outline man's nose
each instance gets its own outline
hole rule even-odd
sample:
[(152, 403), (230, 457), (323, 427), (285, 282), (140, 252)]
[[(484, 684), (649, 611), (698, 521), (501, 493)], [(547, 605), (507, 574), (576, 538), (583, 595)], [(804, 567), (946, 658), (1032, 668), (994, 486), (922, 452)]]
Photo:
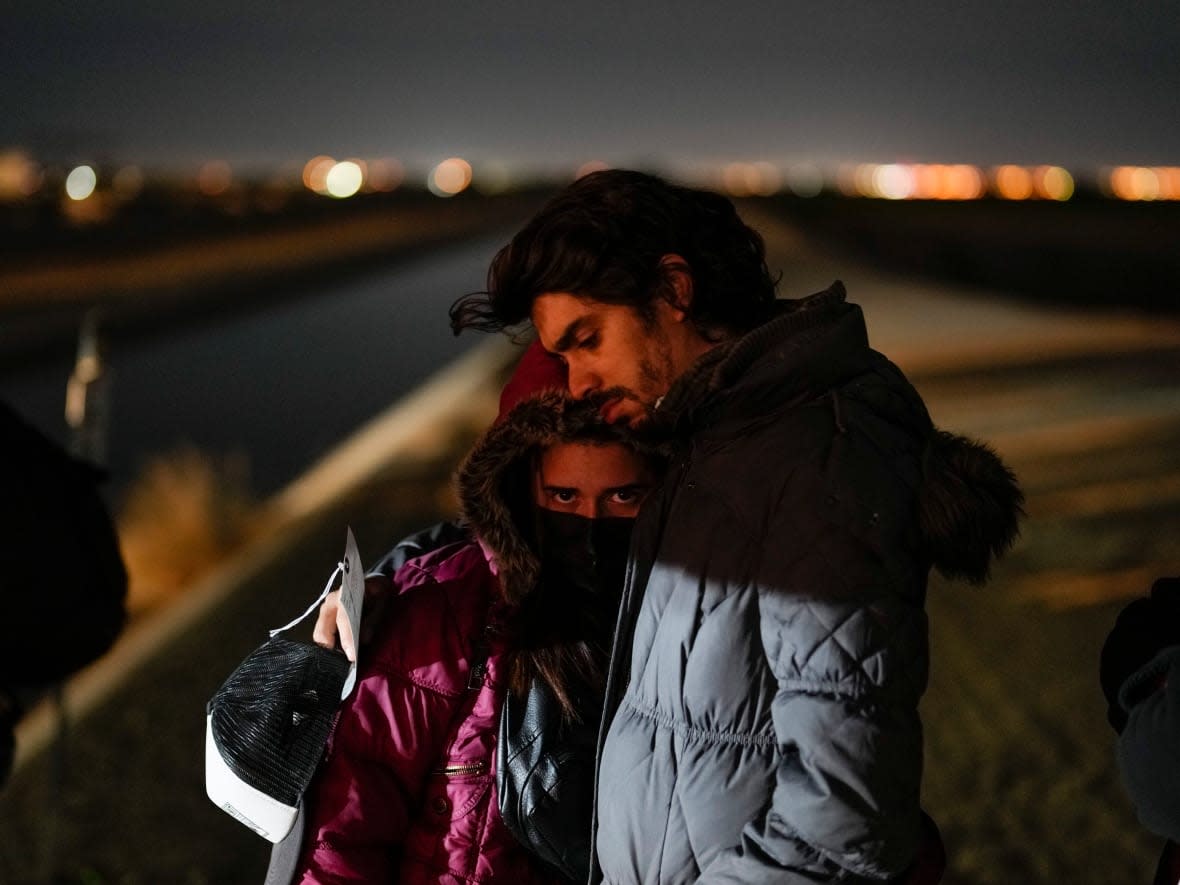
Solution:
[(597, 374), (584, 367), (570, 365), (568, 373), (568, 387), (571, 394), (576, 398), (582, 398), (601, 386), (601, 381)]

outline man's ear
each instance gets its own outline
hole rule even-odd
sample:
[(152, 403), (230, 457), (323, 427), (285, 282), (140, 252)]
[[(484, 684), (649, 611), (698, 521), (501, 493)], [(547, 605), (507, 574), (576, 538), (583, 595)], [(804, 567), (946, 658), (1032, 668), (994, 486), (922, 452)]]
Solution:
[(679, 313), (678, 320), (687, 316), (693, 299), (694, 285), (690, 267), (683, 257), (674, 253), (664, 254), (659, 262), (661, 273), (664, 279), (663, 297), (666, 302)]

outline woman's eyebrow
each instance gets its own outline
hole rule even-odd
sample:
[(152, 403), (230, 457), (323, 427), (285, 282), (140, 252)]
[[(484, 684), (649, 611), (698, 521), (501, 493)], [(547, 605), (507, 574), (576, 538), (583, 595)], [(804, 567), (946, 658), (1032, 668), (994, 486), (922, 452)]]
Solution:
[(607, 487), (604, 491), (605, 494), (613, 493), (621, 491), (642, 490), (651, 488), (652, 484), (648, 482), (638, 481), (630, 483), (622, 484), (615, 486)]

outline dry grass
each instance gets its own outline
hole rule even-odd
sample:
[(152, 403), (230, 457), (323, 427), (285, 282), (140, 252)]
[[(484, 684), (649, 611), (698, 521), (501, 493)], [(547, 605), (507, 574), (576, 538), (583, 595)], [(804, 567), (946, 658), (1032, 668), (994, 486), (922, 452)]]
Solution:
[(218, 460), (189, 447), (154, 458), (130, 486), (117, 516), (120, 541), (129, 576), (128, 609), (132, 617), (169, 602), (261, 531), (261, 509), (249, 491), (249, 465), (242, 455)]

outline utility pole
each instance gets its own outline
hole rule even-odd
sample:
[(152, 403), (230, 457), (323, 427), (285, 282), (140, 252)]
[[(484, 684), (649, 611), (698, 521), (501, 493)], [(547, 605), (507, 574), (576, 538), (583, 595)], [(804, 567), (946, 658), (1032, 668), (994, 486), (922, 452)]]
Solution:
[(101, 467), (106, 465), (109, 410), (109, 374), (106, 369), (104, 344), (99, 331), (99, 308), (90, 308), (83, 316), (79, 332), (78, 348), (75, 366), (67, 385), (65, 409), (65, 419), (72, 430), (71, 449), (74, 456)]

